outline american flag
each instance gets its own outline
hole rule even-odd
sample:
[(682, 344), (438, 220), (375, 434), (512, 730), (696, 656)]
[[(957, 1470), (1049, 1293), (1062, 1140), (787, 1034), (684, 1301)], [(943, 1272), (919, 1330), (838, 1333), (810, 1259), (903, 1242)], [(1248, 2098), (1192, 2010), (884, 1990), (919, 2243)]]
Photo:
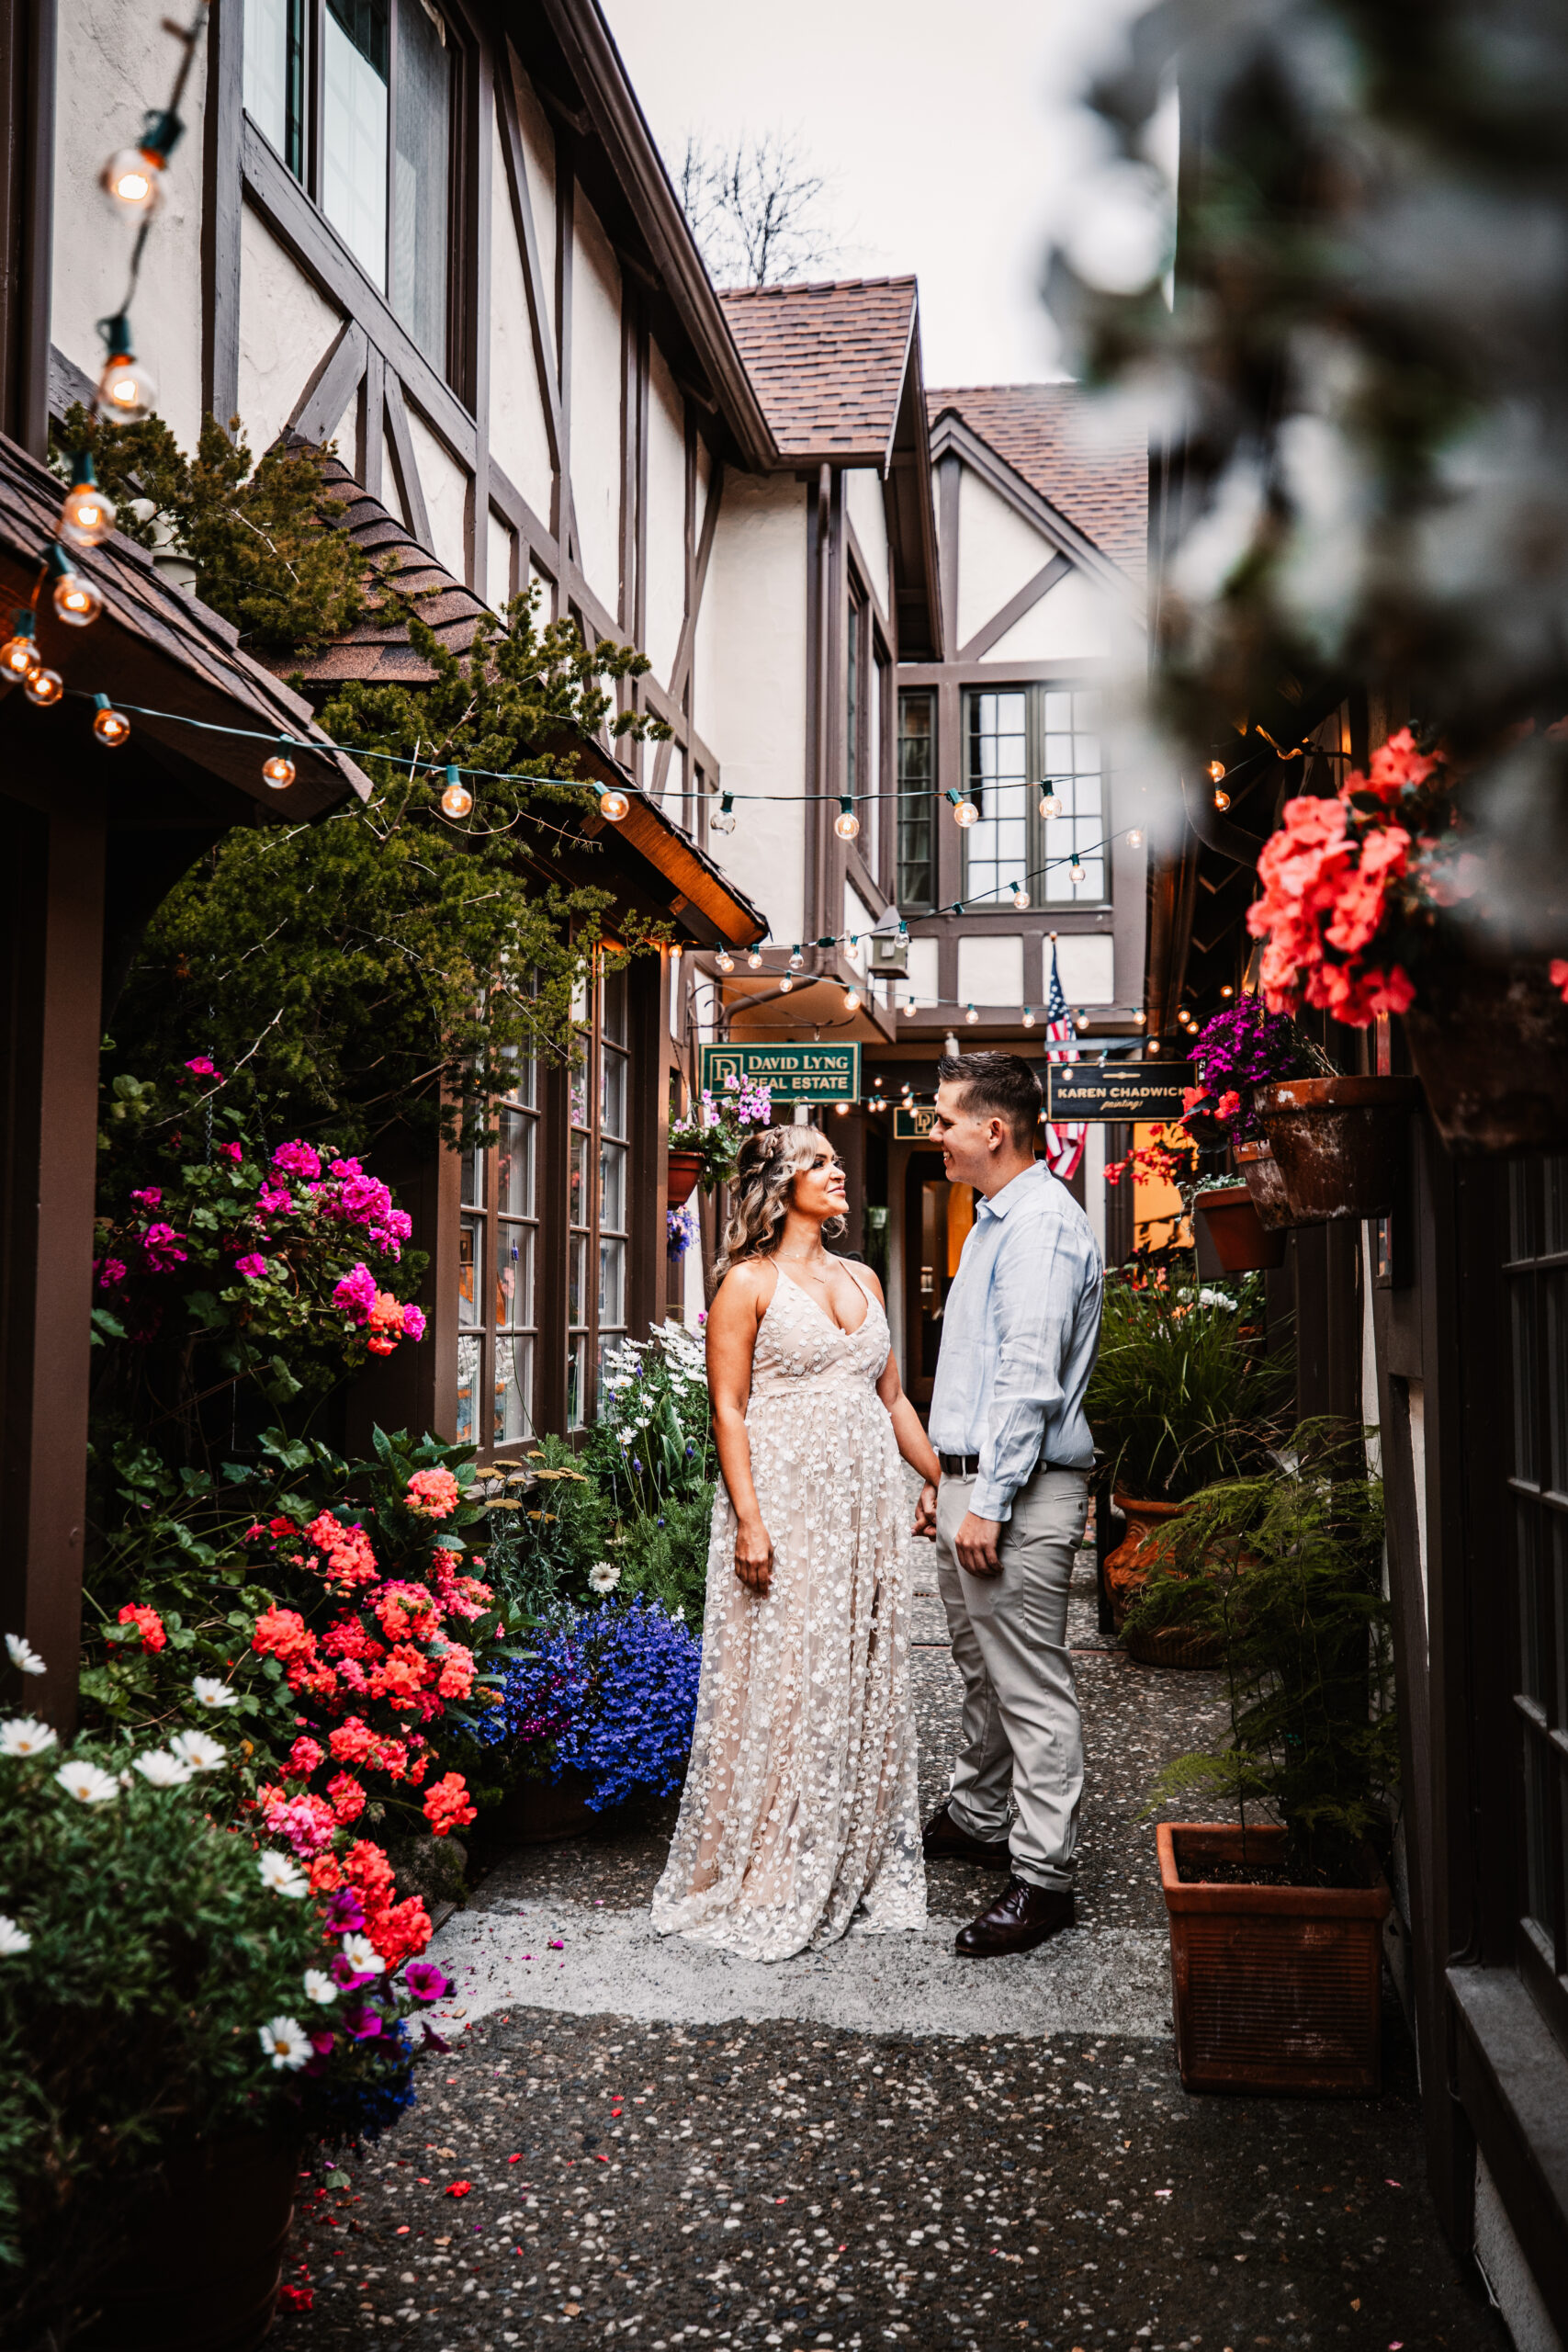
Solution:
[[(1056, 944), (1052, 940), (1050, 982), (1046, 1010), (1046, 1060), (1051, 1063), (1076, 1062), (1078, 1058), (1075, 1030), (1058, 975)], [(1083, 1123), (1056, 1125), (1047, 1120), (1044, 1125), (1045, 1158), (1053, 1174), (1065, 1182), (1069, 1182), (1077, 1170), (1085, 1147), (1086, 1127)]]

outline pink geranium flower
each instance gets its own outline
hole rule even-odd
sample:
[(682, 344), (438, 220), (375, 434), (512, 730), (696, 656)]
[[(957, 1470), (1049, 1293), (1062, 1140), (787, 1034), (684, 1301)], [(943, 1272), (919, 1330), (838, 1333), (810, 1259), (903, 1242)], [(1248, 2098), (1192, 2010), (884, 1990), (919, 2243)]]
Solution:
[(374, 1278), (363, 1262), (358, 1262), (334, 1287), (333, 1295), (333, 1304), (357, 1325), (365, 1325), (369, 1321), (377, 1304), (377, 1287)]
[(268, 1270), (265, 1258), (256, 1253), (248, 1253), (236, 1260), (236, 1272), (248, 1280), (258, 1280), (265, 1277)]

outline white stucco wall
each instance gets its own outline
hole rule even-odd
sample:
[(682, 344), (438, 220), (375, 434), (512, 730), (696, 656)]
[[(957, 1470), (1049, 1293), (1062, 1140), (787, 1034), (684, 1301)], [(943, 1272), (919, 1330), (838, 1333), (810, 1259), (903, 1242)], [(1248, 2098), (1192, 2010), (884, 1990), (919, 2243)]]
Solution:
[(1066, 575), (986, 653), (987, 662), (1045, 660), (1102, 660), (1113, 658), (1135, 625), (1127, 610), (1111, 594), (1076, 570)]
[(794, 796), (786, 804), (738, 800), (736, 831), (711, 844), (723, 867), (767, 914), (775, 943), (800, 937), (804, 920), (804, 820), (807, 630), (806, 490), (792, 479), (728, 472), (701, 616), (702, 730), (722, 763), (722, 785), (735, 793), (773, 792)]
[(845, 499), (851, 523), (871, 574), (870, 582), (886, 614), (891, 617), (893, 607), (889, 570), (889, 551), (881, 475), (876, 469), (857, 468), (845, 472)]
[(487, 563), (486, 584), (488, 601), (498, 612), (504, 606), (510, 594), (510, 578), (514, 537), (510, 528), (491, 509), (488, 520)]
[(669, 686), (684, 613), (685, 562), (684, 556), (685, 480), (684, 403), (658, 344), (651, 345), (648, 435), (646, 531), (646, 627), (643, 649), (650, 658), (656, 678)]
[(940, 944), (934, 937), (916, 937), (908, 941), (908, 969), (905, 978), (895, 984), (895, 1001), (899, 1012), (936, 1005), (940, 996), (939, 977)]
[(509, 43), (507, 53), (512, 65), (527, 184), (544, 281), (543, 290), (547, 313), (550, 321), (552, 342), (555, 336), (555, 140), (551, 122)]
[(977, 933), (959, 938), (957, 994), (963, 1005), (1021, 1007), (1026, 999), (1023, 981), (1024, 941), (1021, 934)]
[(619, 602), (619, 518), (621, 456), (621, 342), (620, 275), (614, 253), (592, 206), (579, 190), (575, 216), (570, 399), (570, 467), (584, 573), (598, 597), (613, 616)]
[(468, 477), (417, 413), (409, 409), (410, 435), (430, 525), (431, 551), (458, 581), (466, 579), (465, 517)]
[(961, 469), (958, 535), (959, 546), (958, 640), (960, 649), (1049, 560), (1056, 548), (967, 467)]
[[(54, 211), (51, 332), (53, 342), (96, 382), (107, 356), (95, 322), (118, 311), (125, 291), (136, 225), (115, 218), (96, 182), (108, 154), (136, 140), (144, 110), (163, 102), (177, 60), (174, 43), (157, 32), (155, 15), (133, 0), (62, 0), (58, 20), (61, 97), (55, 110)], [(193, 447), (200, 426), (200, 234), (205, 74), (203, 59), (192, 77), (181, 109), (186, 130), (170, 163), (164, 202), (147, 245), (131, 317), (139, 356), (155, 374), (159, 390), (157, 408), (184, 448)]]
[[(341, 323), (338, 312), (327, 303), (248, 205), (242, 216), (239, 390), (240, 412), (251, 449), (258, 458), (286, 425), (310, 378), (333, 342)], [(354, 466), (352, 414), (344, 428), (336, 427), (347, 465)], [(155, 226), (149, 246), (155, 244), (160, 230)]]
[[(1061, 933), (1056, 941), (1057, 968), (1065, 996), (1069, 1006), (1113, 1003), (1115, 1000), (1114, 975), (1114, 941), (1108, 933)], [(1049, 941), (1042, 948), (1042, 975), (1032, 1001), (1044, 1002), (1049, 986)]]
[[(499, 132), (492, 130), (491, 185), (491, 357), (490, 436), (492, 452), (504, 472), (547, 525), (550, 520), (553, 480), (546, 420), (547, 409), (534, 351), (523, 254), (515, 232)], [(546, 277), (553, 275), (550, 254), (540, 256)]]

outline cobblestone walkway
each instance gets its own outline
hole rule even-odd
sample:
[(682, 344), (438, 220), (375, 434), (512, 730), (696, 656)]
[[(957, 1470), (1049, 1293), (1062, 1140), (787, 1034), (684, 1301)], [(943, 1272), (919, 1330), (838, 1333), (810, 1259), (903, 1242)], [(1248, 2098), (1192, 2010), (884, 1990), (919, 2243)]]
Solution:
[[(1252, 2352), (1252, 2346), (1503, 2347), (1507, 2340), (1439, 2239), (1425, 2191), (1411, 2059), (1396, 2012), (1388, 2018), (1386, 2089), (1378, 2100), (1348, 2103), (1188, 2098), (1173, 2065), (1164, 1910), (1141, 1803), (1158, 1762), (1207, 1738), (1223, 1708), (1217, 1677), (1145, 1671), (1100, 1642), (1089, 1577), (1078, 1579), (1071, 1618), (1089, 1756), (1078, 1927), (1036, 1954), (962, 1965), (951, 1939), (997, 1882), (956, 1863), (931, 1872), (932, 1928), (924, 1939), (853, 1935), (830, 1952), (769, 1968), (650, 1937), (644, 1916), (672, 1826), (672, 1805), (570, 1844), (501, 1856), (434, 1947), (457, 1984), (442, 2023), (453, 2050), (424, 2062), (417, 2108), (298, 2223), (285, 2277), (313, 2292), (313, 2306), (279, 2318), (279, 2352), (378, 2346), (391, 2352), (481, 2352), (619, 2338), (645, 2352), (691, 2347), (1047, 2346), (1049, 2352)], [(940, 1796), (955, 1728), (956, 1690), (928, 1553), (920, 1546), (917, 1668), (925, 1805)]]

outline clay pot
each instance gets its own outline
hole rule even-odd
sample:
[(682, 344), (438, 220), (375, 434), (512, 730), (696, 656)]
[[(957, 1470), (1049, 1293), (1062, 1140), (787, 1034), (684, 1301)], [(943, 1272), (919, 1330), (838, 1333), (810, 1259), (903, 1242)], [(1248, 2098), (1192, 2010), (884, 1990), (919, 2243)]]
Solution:
[(1222, 1634), (1211, 1630), (1178, 1624), (1169, 1624), (1153, 1628), (1130, 1628), (1122, 1634), (1126, 1654), (1140, 1664), (1156, 1668), (1191, 1670), (1214, 1670), (1224, 1664), (1224, 1645)]
[(1262, 1226), (1267, 1232), (1289, 1230), (1295, 1223), (1287, 1196), (1283, 1178), (1267, 1140), (1241, 1143), (1233, 1147), (1233, 1155)]
[(702, 1155), (694, 1151), (671, 1150), (668, 1155), (667, 1191), (667, 1206), (672, 1209), (682, 1205), (690, 1197), (699, 1181), (702, 1169)]
[(1394, 1077), (1345, 1077), (1285, 1080), (1257, 1088), (1254, 1102), (1280, 1170), (1293, 1218), (1299, 1225), (1356, 1220), (1387, 1215), (1395, 1205), (1404, 1166), (1407, 1114), (1418, 1096), (1415, 1080)]
[(267, 2336), (277, 2301), (282, 2256), (291, 2221), (300, 2158), (299, 2143), (250, 2132), (171, 2152), (130, 2217), (135, 2249), (104, 2276), (90, 2298), (97, 2314), (71, 2342), (83, 2352), (251, 2352)]
[(1113, 1497), (1114, 1507), (1127, 1518), (1127, 1532), (1121, 1543), (1107, 1555), (1104, 1564), (1105, 1581), (1111, 1597), (1114, 1629), (1120, 1634), (1127, 1610), (1146, 1583), (1149, 1563), (1159, 1530), (1183, 1511), (1186, 1503), (1135, 1499), (1118, 1492)]
[(1276, 1268), (1284, 1261), (1284, 1235), (1265, 1228), (1245, 1181), (1233, 1185), (1199, 1194), (1194, 1204), (1207, 1226), (1209, 1238), (1224, 1273), (1234, 1274)]
[(1423, 975), (1419, 997), (1404, 1015), (1405, 1033), (1434, 1121), (1450, 1152), (1466, 1155), (1562, 1151), (1568, 1142), (1568, 1006), (1551, 984), (1545, 956), (1492, 967), (1456, 962)]
[(1177, 1860), (1201, 1867), (1204, 1860), (1282, 1862), (1286, 1832), (1277, 1827), (1162, 1823), (1156, 1830), (1160, 1872), (1169, 1923), (1178, 2060), (1183, 2088), (1308, 2096), (1375, 2094), (1380, 2086), (1382, 1927), (1391, 1906), (1390, 1891), (1369, 1853), (1364, 1887), (1346, 1889), (1183, 1882)]

